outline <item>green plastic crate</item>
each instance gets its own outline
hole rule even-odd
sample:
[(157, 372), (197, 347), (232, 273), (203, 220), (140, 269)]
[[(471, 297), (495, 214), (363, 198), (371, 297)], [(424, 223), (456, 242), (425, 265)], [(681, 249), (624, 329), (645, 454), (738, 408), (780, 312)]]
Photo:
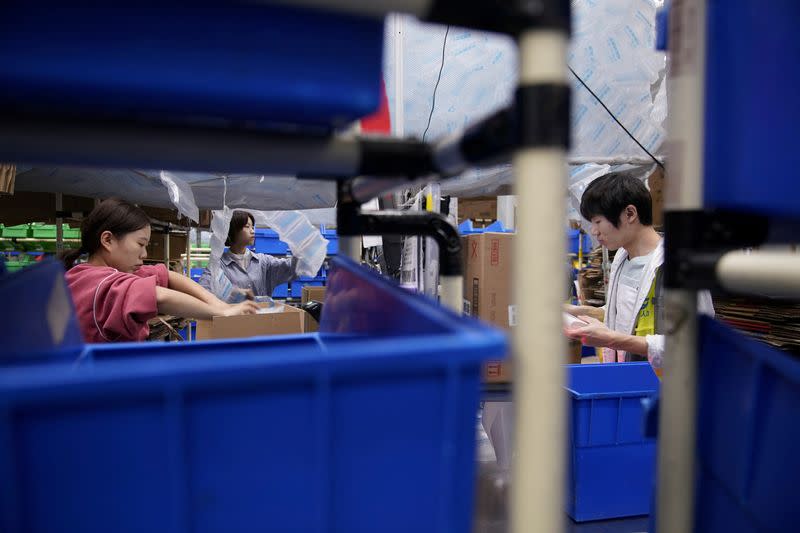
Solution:
[[(34, 224), (31, 229), (32, 229), (32, 238), (40, 238), (55, 239), (57, 235), (57, 230), (56, 225)], [(67, 226), (63, 226), (63, 239), (80, 239), (80, 230), (71, 228)]]
[(26, 238), (30, 236), (30, 225), (24, 224), (25, 225), (10, 226), (6, 226), (2, 228), (2, 236), (9, 238)]

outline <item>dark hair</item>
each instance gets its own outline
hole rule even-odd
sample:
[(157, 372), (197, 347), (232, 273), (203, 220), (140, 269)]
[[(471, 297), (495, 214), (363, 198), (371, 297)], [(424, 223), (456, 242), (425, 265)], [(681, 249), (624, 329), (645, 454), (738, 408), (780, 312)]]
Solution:
[(150, 224), (149, 216), (140, 208), (124, 200), (116, 198), (110, 198), (97, 205), (81, 223), (81, 247), (77, 250), (70, 250), (63, 252), (60, 256), (66, 270), (71, 268), (81, 254), (92, 254), (101, 248), (100, 239), (103, 232), (109, 231), (116, 237), (120, 238), (126, 234), (142, 229)]
[(580, 210), (582, 216), (589, 221), (596, 216), (603, 216), (611, 222), (617, 228), (619, 224), (620, 216), (628, 205), (636, 207), (640, 222), (646, 226), (651, 226), (653, 222), (652, 211), (652, 197), (643, 182), (627, 172), (614, 172), (596, 179), (587, 187), (581, 199)]
[(249, 220), (254, 227), (255, 223), (253, 215), (245, 211), (238, 210), (233, 212), (229, 227), (229, 232), (225, 244), (225, 246), (231, 247), (236, 240), (236, 237), (239, 233), (242, 230)]

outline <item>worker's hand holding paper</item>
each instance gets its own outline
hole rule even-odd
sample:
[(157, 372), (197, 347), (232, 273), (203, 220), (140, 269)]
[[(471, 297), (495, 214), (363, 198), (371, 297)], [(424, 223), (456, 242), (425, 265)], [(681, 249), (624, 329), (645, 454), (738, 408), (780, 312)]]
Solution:
[(575, 317), (567, 313), (563, 313), (564, 329), (564, 333), (567, 337), (578, 340), (585, 346), (600, 347), (610, 346), (613, 340), (614, 332), (607, 327), (604, 323), (589, 316), (583, 316)]

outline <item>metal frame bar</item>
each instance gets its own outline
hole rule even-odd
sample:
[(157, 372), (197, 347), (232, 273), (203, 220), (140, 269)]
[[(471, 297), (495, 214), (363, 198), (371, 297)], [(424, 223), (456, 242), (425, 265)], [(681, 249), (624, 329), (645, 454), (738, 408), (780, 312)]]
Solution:
[[(695, 458), (698, 367), (697, 338), (697, 294), (695, 290), (670, 288), (668, 280), (665, 292), (666, 317), (675, 321), (666, 337), (666, 349), (669, 354), (665, 361), (660, 405), (658, 458), (657, 529), (660, 533), (683, 533), (694, 530)], [(668, 144), (680, 148), (680, 157), (670, 161), (670, 175), (665, 187), (665, 218), (672, 212), (701, 209), (703, 202), (704, 105), (706, 49), (706, 0), (699, 0), (689, 3), (672, 3), (670, 28), (682, 28), (683, 35), (692, 39), (670, 39), (672, 65), (670, 73)], [(668, 225), (666, 231), (668, 242), (672, 235)], [(667, 254), (666, 259), (668, 263), (676, 259)]]
[[(563, 236), (564, 203), (563, 196), (566, 185), (567, 146), (531, 142), (517, 150), (513, 157), (516, 193), (521, 208), (518, 213), (517, 242), (513, 266), (514, 283), (518, 290), (518, 325), (513, 331), (514, 371), (515, 450), (511, 496), (511, 525), (514, 532), (545, 531), (555, 533), (564, 529), (566, 413), (563, 386), (565, 375), (561, 358), (554, 356), (565, 352), (566, 345), (561, 334), (561, 307), (564, 289), (552, 280), (563, 278), (563, 259), (566, 251)], [(568, 87), (566, 57), (569, 38), (568, 30), (543, 28), (526, 31), (519, 37), (520, 59), (520, 89), (542, 86)], [(530, 273), (531, 264), (537, 264), (535, 276)]]

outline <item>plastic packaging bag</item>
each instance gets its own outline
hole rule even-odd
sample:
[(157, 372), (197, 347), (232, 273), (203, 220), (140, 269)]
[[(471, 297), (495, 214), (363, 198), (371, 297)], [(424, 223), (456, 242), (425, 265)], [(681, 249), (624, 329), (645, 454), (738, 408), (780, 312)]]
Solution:
[(161, 181), (167, 189), (171, 200), (180, 213), (197, 223), (199, 222), (199, 210), (196, 204), (193, 192), (191, 186), (182, 179), (172, 173), (165, 171), (160, 171), (160, 178)]

